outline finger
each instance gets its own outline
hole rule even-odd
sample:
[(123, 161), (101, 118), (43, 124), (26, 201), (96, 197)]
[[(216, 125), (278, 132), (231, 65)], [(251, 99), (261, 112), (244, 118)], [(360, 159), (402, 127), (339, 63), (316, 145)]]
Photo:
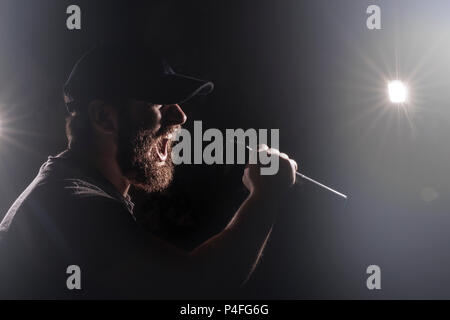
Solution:
[(285, 153), (279, 153), (279, 157), (285, 159), (286, 160), (290, 160), (287, 154)]
[(265, 144), (262, 144), (258, 145), (258, 151), (266, 151), (270, 148)]
[(290, 160), (292, 166), (293, 166), (295, 171), (298, 171), (298, 165), (296, 161), (292, 159), (289, 159), (289, 162)]
[(266, 151), (270, 154), (275, 155), (280, 155), (280, 153), (278, 149), (272, 148), (270, 148)]

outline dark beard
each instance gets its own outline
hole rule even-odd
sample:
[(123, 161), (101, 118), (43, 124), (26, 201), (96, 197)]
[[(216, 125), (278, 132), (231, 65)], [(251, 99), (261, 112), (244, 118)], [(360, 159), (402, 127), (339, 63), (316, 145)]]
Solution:
[[(171, 156), (172, 147), (170, 141), (167, 148), (167, 158), (163, 164), (158, 163), (159, 159), (155, 150), (162, 141), (162, 137), (172, 130), (160, 130), (157, 135), (153, 134), (152, 130), (143, 128), (136, 128), (125, 114), (121, 119), (121, 123), (118, 136), (118, 148), (117, 161), (122, 172), (132, 185), (148, 193), (161, 191), (167, 188), (170, 184), (173, 177), (174, 167)], [(149, 152), (153, 145), (153, 151)]]

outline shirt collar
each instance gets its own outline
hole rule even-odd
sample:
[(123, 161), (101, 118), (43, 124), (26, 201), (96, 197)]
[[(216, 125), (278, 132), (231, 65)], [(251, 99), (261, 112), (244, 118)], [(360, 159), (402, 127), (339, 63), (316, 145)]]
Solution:
[(132, 215), (133, 214), (134, 204), (129, 194), (123, 196), (112, 183), (101, 174), (97, 169), (90, 165), (86, 161), (82, 161), (76, 154), (75, 151), (71, 149), (67, 149), (56, 156), (49, 156), (47, 163), (42, 166), (41, 171), (45, 171), (47, 167), (56, 162), (62, 162), (66, 165), (72, 170), (78, 171), (81, 176), (88, 181), (96, 185), (108, 194), (122, 203)]

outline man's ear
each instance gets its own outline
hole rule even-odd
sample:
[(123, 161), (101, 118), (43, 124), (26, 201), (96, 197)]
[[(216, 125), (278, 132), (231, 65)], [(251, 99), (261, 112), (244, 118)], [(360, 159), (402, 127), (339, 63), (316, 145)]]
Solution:
[(88, 106), (88, 110), (89, 118), (94, 129), (95, 129), (104, 134), (115, 134), (118, 128), (117, 109), (113, 106), (109, 104), (102, 100), (97, 99), (90, 102)]

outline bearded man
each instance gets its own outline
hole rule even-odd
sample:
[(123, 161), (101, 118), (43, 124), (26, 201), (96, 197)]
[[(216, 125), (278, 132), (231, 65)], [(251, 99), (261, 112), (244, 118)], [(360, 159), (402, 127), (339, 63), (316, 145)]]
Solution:
[(224, 230), (190, 252), (181, 251), (140, 228), (133, 215), (133, 204), (128, 193), (131, 184), (150, 193), (165, 190), (173, 178), (173, 164), (171, 160), (171, 144), (174, 133), (188, 119), (179, 105), (197, 95), (212, 92), (213, 83), (175, 73), (165, 61), (148, 49), (140, 46), (100, 45), (82, 56), (73, 69), (64, 87), (64, 97), (69, 113), (66, 125), (68, 149), (48, 159), (41, 167), (37, 176), (12, 205), (0, 225), (0, 290), (2, 298), (35, 298), (39, 299), (84, 298), (177, 298), (208, 297), (212, 293), (238, 287), (245, 282), (260, 257), (272, 228), (280, 198), (295, 181), (296, 163), (286, 155), (262, 145), (260, 151), (280, 158), (278, 175), (270, 176), (260, 175), (260, 165), (248, 165), (244, 171), (243, 182), (250, 193)]

